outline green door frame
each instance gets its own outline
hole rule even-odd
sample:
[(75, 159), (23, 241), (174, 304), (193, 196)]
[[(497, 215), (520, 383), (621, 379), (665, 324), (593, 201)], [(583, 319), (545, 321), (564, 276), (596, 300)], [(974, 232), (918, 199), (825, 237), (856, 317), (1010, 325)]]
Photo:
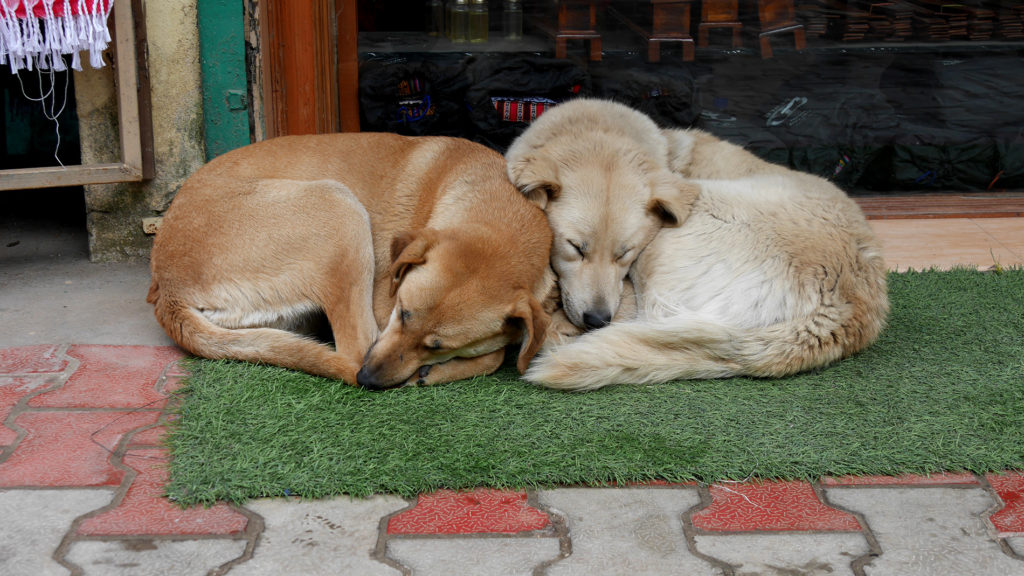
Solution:
[(207, 160), (251, 142), (250, 112), (245, 47), (244, 0), (197, 0), (197, 6), (203, 97), (204, 129)]

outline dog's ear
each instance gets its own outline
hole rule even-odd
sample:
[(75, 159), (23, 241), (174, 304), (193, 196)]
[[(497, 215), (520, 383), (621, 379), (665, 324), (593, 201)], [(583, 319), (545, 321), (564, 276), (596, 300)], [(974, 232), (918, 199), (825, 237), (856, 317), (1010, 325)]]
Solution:
[(671, 170), (680, 174), (686, 174), (690, 166), (693, 159), (693, 150), (696, 138), (694, 137), (700, 132), (690, 129), (663, 129), (662, 133), (666, 138), (668, 146), (668, 165)]
[(411, 244), (416, 237), (416, 233), (407, 231), (399, 234), (392, 239), (390, 250), (390, 255), (392, 263), (394, 263), (409, 244)]
[(527, 290), (521, 290), (518, 298), (509, 313), (508, 320), (521, 323), (522, 333), (522, 341), (517, 361), (517, 368), (520, 373), (524, 373), (528, 367), (530, 362), (538, 352), (545, 338), (546, 332), (550, 323), (550, 316), (536, 299)]
[(661, 171), (652, 177), (652, 185), (653, 193), (648, 205), (648, 211), (654, 215), (666, 227), (678, 227), (686, 220), (700, 192), (698, 185), (674, 173), (666, 171)]
[(552, 158), (540, 153), (531, 153), (510, 161), (508, 165), (508, 173), (511, 181), (526, 198), (544, 210), (550, 200), (554, 200), (560, 192), (561, 188), (558, 178), (558, 171), (556, 162)]
[(427, 230), (421, 230), (417, 232), (408, 232), (400, 234), (393, 239), (391, 247), (392, 264), (390, 270), (392, 280), (389, 294), (393, 298), (407, 272), (414, 266), (426, 263), (426, 254), (434, 244), (436, 236)]
[(556, 183), (541, 183), (531, 188), (525, 188), (521, 190), (525, 197), (543, 210), (545, 210), (548, 203), (558, 197), (561, 190), (560, 186)]

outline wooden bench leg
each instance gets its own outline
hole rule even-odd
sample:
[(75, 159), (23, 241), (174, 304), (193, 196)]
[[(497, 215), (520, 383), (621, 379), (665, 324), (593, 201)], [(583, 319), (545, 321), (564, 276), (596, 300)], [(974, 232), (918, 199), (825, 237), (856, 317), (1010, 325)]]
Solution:
[(648, 40), (648, 62), (659, 62), (661, 53), (661, 45), (660, 41), (656, 40)]
[(555, 43), (555, 54), (556, 58), (562, 59), (566, 58), (567, 54), (567, 38), (556, 38)]

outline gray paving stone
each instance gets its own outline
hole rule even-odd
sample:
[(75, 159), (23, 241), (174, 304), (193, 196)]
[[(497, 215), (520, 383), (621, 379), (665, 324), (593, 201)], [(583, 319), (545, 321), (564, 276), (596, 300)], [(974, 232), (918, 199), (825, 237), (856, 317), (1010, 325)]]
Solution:
[(736, 576), (837, 576), (854, 573), (851, 564), (855, 559), (869, 552), (868, 542), (861, 533), (792, 533), (783, 532), (768, 534), (702, 534), (695, 537), (697, 551), (732, 565)]
[(393, 538), (387, 544), (388, 557), (409, 568), (414, 576), (447, 576), (464, 574), (478, 576), (529, 576), (542, 564), (556, 560), (559, 555), (559, 542), (556, 536), (538, 538), (522, 537), (487, 537), (455, 538), (439, 537)]
[(684, 574), (691, 576), (720, 573), (719, 569), (689, 552), (682, 526), (682, 517), (687, 510), (699, 503), (699, 496), (695, 488), (664, 489), (660, 488), (567, 488), (540, 492), (538, 501), (566, 517), (572, 546), (572, 554), (550, 567), (547, 573), (552, 576), (577, 574), (591, 576), (605, 574), (653, 575)]
[(73, 543), (66, 559), (82, 568), (84, 576), (164, 576), (172, 574), (176, 576), (202, 576), (244, 554), (246, 542), (241, 540), (211, 539), (180, 541), (132, 539), (112, 541), (80, 541)]
[(68, 574), (70, 572), (51, 558), (76, 517), (109, 504), (114, 492), (104, 489), (83, 489), (79, 490), (0, 490), (0, 567), (0, 574), (7, 576), (44, 576)]
[(825, 494), (832, 503), (863, 514), (882, 550), (882, 554), (864, 567), (867, 576), (933, 576), (937, 574), (1024, 576), (1024, 563), (1003, 553), (990, 531), (986, 518), (995, 503), (982, 488), (828, 488)]
[(371, 557), (377, 542), (380, 519), (409, 505), (401, 498), (390, 496), (378, 496), (363, 500), (341, 497), (329, 500), (301, 501), (278, 499), (261, 500), (248, 503), (245, 507), (263, 517), (265, 526), (251, 559), (236, 566), (229, 573), (233, 576), (277, 576), (287, 574), (310, 576), (348, 574), (357, 574), (361, 576), (398, 575), (399, 571)]
[(0, 331), (0, 348), (37, 344), (70, 343), (157, 345), (174, 345), (155, 320), (152, 308), (145, 300), (150, 281), (149, 264), (96, 264), (82, 258), (29, 259), (4, 261), (4, 274), (0, 276), (0, 326), (9, 327)]
[(1021, 557), (1022, 561), (1024, 561), (1024, 537), (1013, 537), (1005, 539), (1014, 553)]

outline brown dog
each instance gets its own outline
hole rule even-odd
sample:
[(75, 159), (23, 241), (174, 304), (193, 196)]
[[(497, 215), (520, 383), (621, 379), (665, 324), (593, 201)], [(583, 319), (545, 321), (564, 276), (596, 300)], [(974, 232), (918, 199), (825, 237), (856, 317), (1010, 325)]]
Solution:
[[(178, 193), (164, 219), (152, 250), (152, 283), (148, 297), (159, 323), (181, 347), (203, 358), (228, 358), (278, 365), (379, 390), (408, 383), (433, 384), (489, 373), (501, 366), (506, 344), (521, 341), (517, 367), (523, 372), (541, 345), (550, 317), (540, 304), (550, 292), (554, 278), (548, 267), (551, 234), (543, 212), (520, 195), (507, 179), (501, 155), (466, 140), (436, 137), (412, 138), (388, 134), (334, 134), (284, 137), (253, 144), (218, 157), (189, 178)], [(301, 334), (310, 319), (325, 314), (333, 334), (334, 348)]]

